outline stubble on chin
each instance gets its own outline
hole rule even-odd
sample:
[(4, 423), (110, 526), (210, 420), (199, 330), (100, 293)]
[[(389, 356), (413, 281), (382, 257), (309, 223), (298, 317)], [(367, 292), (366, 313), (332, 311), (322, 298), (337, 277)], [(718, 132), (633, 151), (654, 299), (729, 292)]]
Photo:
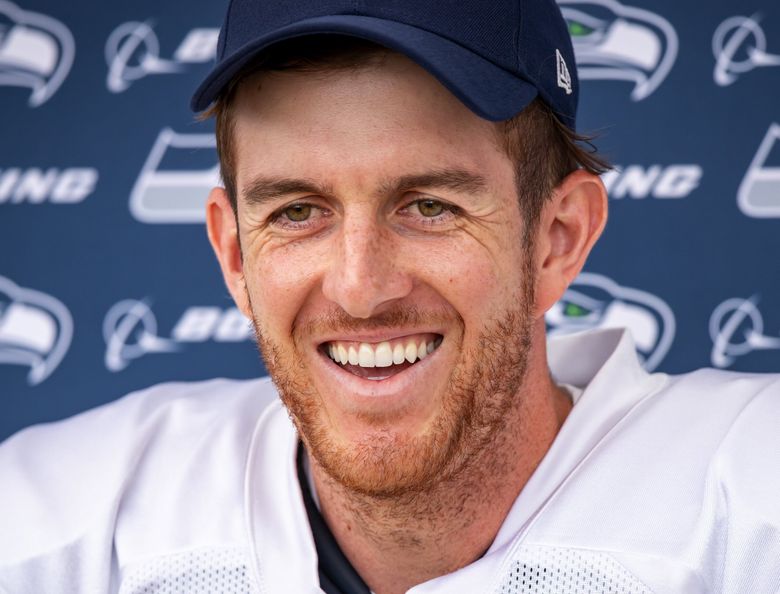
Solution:
[[(314, 330), (355, 330), (412, 324), (426, 315), (412, 308), (400, 309), (370, 320), (355, 320), (342, 313), (311, 321), (296, 330), (290, 348), (275, 342), (263, 333), (261, 322), (255, 318), (253, 323), (258, 343), (269, 373), (308, 451), (330, 479), (349, 492), (375, 498), (414, 498), (434, 491), (437, 485), (453, 481), (475, 464), (484, 463), (483, 454), (504, 436), (508, 412), (516, 403), (525, 374), (531, 342), (530, 296), (526, 290), (517, 300), (520, 306), (487, 323), (471, 346), (463, 346), (458, 360), (450, 373), (444, 393), (439, 395), (440, 409), (425, 433), (413, 436), (392, 429), (392, 419), (365, 419), (385, 428), (368, 432), (366, 437), (347, 444), (338, 442), (334, 437), (322, 399), (310, 379), (310, 372), (296, 347)], [(446, 338), (463, 343), (464, 333), (463, 321), (458, 317), (460, 333), (453, 332)]]

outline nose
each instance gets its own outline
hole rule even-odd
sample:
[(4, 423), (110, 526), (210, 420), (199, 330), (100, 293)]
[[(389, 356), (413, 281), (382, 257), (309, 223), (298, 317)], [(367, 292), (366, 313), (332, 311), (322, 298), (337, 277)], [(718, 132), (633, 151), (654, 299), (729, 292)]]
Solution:
[(328, 269), (325, 274), (322, 289), (325, 297), (338, 305), (351, 316), (357, 318), (368, 318), (381, 312), (394, 302), (408, 296), (413, 286), (412, 276), (402, 264), (400, 238), (380, 223), (363, 220), (344, 221), (339, 231)]

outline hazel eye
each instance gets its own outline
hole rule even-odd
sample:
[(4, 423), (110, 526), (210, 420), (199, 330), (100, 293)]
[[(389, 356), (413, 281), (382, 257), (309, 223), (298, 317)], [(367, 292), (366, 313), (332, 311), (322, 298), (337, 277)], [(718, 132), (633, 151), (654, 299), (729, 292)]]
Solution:
[(311, 205), (305, 204), (295, 204), (286, 208), (283, 212), (286, 217), (291, 221), (296, 222), (303, 222), (310, 218), (312, 209)]
[(417, 203), (417, 207), (420, 213), (425, 217), (436, 217), (440, 215), (445, 211), (444, 206), (441, 202), (434, 200), (429, 199), (425, 200), (422, 200)]

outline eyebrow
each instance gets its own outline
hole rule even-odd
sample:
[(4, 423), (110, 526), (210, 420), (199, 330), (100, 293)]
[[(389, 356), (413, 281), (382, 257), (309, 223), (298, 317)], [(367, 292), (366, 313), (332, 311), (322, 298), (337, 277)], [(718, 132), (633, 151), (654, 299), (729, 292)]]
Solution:
[(477, 193), (485, 191), (488, 186), (485, 176), (463, 169), (452, 168), (448, 169), (439, 169), (419, 174), (406, 175), (394, 180), (390, 180), (381, 184), (379, 190), (380, 195), (396, 195), (415, 188), (445, 189), (462, 193)]
[(332, 194), (331, 188), (321, 186), (310, 180), (304, 179), (282, 178), (272, 178), (260, 176), (253, 179), (243, 193), (244, 200), (250, 205), (261, 205), (267, 202), (287, 195), (299, 193), (326, 195)]
[[(484, 176), (464, 169), (454, 168), (447, 168), (416, 174), (410, 174), (381, 182), (375, 193), (380, 196), (397, 195), (415, 188), (445, 189), (461, 193), (477, 193), (485, 191), (489, 185)], [(330, 185), (320, 185), (309, 179), (282, 178), (258, 176), (252, 180), (242, 194), (248, 205), (258, 206), (273, 200), (292, 194), (313, 194), (331, 196), (335, 193)]]

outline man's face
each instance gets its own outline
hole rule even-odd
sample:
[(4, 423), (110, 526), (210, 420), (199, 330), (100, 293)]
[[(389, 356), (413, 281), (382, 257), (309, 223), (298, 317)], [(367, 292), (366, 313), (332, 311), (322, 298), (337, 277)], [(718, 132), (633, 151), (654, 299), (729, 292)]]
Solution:
[(309, 450), (331, 476), (352, 489), (377, 495), (418, 491), (461, 468), (479, 450), (489, 446), (519, 394), (529, 352), (533, 285), (531, 260), (521, 241), (523, 225), (517, 200), (513, 165), (499, 147), (493, 125), (474, 115), (420, 67), (401, 56), (389, 56), (382, 64), (351, 71), (264, 74), (243, 83), (236, 97), (234, 134), (239, 228), (247, 300), (269, 371)]

